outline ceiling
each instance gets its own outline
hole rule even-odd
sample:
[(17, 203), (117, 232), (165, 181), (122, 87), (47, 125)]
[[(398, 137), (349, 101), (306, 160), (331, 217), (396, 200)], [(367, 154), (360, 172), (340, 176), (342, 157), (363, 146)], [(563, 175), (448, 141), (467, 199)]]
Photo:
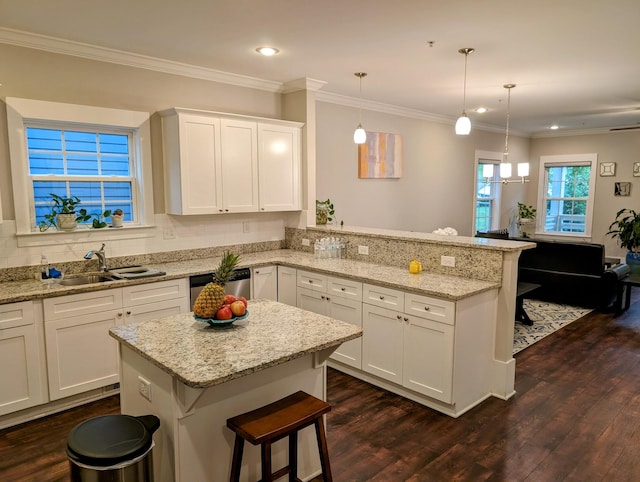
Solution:
[[(363, 0), (117, 0), (90, 3), (85, 0), (59, 0), (50, 3), (39, 0), (0, 0), (0, 30), (22, 31), (280, 83), (307, 77), (326, 82), (321, 92), (359, 99), (357, 71), (368, 72), (361, 85), (363, 99), (455, 121), (463, 109), (464, 56), (457, 50), (468, 46), (476, 49), (468, 58), (467, 111), (474, 125), (503, 129), (506, 121), (506, 83), (512, 83), (510, 126), (514, 131), (533, 136), (547, 135), (552, 124), (560, 126), (557, 135), (568, 131), (640, 126), (640, 0), (537, 0), (533, 1), (515, 0), (401, 0), (394, 2)], [(280, 49), (279, 55), (269, 58), (258, 55), (254, 49), (265, 44)], [(472, 112), (479, 105), (490, 109), (485, 115)]]

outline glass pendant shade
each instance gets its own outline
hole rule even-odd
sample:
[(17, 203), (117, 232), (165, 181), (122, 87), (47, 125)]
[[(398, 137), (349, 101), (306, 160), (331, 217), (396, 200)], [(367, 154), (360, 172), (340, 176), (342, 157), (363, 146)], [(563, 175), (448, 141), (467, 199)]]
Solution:
[(502, 162), (500, 165), (500, 177), (503, 178), (510, 178), (512, 175), (512, 168), (511, 163), (506, 162)]
[(458, 118), (458, 119), (455, 125), (455, 133), (458, 135), (469, 135), (471, 130), (471, 124), (470, 120), (464, 112), (463, 112), (462, 116)]
[(520, 177), (525, 177), (529, 175), (529, 163), (518, 163), (517, 166), (517, 175)]
[(354, 133), (353, 139), (355, 144), (364, 144), (366, 141), (366, 133), (361, 124), (359, 124)]
[(494, 174), (494, 165), (492, 164), (485, 164), (483, 165), (483, 169), (482, 176), (485, 178), (493, 178)]

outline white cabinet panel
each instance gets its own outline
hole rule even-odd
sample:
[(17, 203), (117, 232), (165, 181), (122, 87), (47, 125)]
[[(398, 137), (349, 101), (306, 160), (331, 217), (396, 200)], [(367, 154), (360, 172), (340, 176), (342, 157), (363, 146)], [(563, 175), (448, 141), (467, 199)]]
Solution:
[(172, 299), (133, 306), (125, 308), (125, 323), (140, 322), (151, 320), (155, 320), (188, 312), (190, 311), (189, 302), (188, 298), (182, 298), (178, 299)]
[(278, 292), (278, 301), (292, 306), (297, 306), (297, 269), (284, 266), (277, 266), (278, 286), (277, 284)]
[(221, 119), (221, 159), (223, 212), (253, 212), (258, 210), (257, 132), (257, 123), (239, 120)]
[(44, 312), (44, 317), (46, 321), (56, 320), (114, 309), (118, 309), (122, 307), (122, 292), (120, 288), (109, 289), (87, 293), (82, 293), (52, 298), (48, 298), (43, 300)]
[(350, 299), (357, 301), (362, 301), (363, 291), (363, 286), (361, 282), (335, 277), (329, 277), (328, 280), (327, 293), (332, 296), (337, 296)]
[[(344, 298), (337, 296), (329, 298), (329, 311), (328, 315), (333, 318), (352, 324), (361, 328), (362, 326), (362, 304), (360, 301)], [(362, 338), (360, 337), (343, 343), (332, 353), (331, 358), (349, 366), (360, 369), (362, 366)]]
[(325, 294), (308, 288), (299, 288), (297, 291), (297, 306), (305, 310), (324, 315), (328, 315), (329, 308)]
[(402, 384), (403, 376), (403, 324), (402, 317), (398, 312), (364, 303), (363, 310), (362, 370), (394, 383)]
[(382, 307), (402, 311), (404, 308), (404, 292), (388, 288), (367, 284), (363, 284), (363, 302)]
[(452, 325), (454, 324), (455, 310), (455, 303), (450, 301), (444, 300), (408, 293), (405, 294), (404, 312), (408, 314), (417, 316)]
[(278, 275), (276, 265), (271, 266), (264, 266), (253, 269), (252, 278), (252, 298), (265, 298), (277, 301), (278, 295)]
[(130, 286), (126, 286), (122, 288), (122, 303), (125, 307), (138, 305), (152, 303), (169, 299), (182, 298), (186, 299), (189, 295), (189, 284), (186, 278), (176, 279)]
[(45, 334), (48, 370), (50, 399), (55, 400), (118, 382), (118, 360), (117, 343), (108, 333), (109, 329), (121, 323), (123, 318), (121, 310), (111, 310), (103, 312), (45, 322)]
[(452, 403), (453, 363), (454, 326), (447, 324), (441, 323), (413, 316), (405, 316), (403, 332), (404, 336), (403, 351), (403, 377), (402, 384), (407, 388), (447, 403)]
[(297, 270), (297, 286), (302, 287), (313, 290), (323, 293), (327, 293), (327, 289), (328, 277), (324, 275), (318, 273), (300, 270)]
[(222, 208), (222, 189), (220, 126), (220, 120), (214, 117), (181, 113), (176, 115), (162, 118), (165, 164), (166, 209), (168, 214), (208, 214), (220, 212)]
[(258, 123), (258, 142), (260, 211), (284, 211), (300, 209), (300, 186), (301, 182), (300, 157), (300, 129), (296, 127)]

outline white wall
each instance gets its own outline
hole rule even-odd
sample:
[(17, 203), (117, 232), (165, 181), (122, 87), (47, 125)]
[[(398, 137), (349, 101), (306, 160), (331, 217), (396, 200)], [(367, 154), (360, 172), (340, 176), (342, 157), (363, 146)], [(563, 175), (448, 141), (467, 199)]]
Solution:
[[(335, 207), (337, 224), (342, 220), (348, 225), (427, 232), (446, 226), (454, 227), (462, 235), (472, 235), (472, 219), (474, 202), (475, 150), (503, 152), (504, 148), (504, 134), (474, 129), (470, 136), (455, 136), (453, 125), (367, 110), (362, 113), (363, 125), (367, 131), (401, 134), (403, 143), (403, 174), (401, 179), (358, 179), (357, 166), (357, 147), (352, 140), (353, 132), (358, 122), (358, 109), (325, 102), (318, 102), (316, 110), (317, 114), (316, 193), (317, 199), (331, 199)], [(524, 199), (526, 187), (516, 184), (504, 187), (501, 226), (506, 227), (517, 201)], [(529, 139), (510, 135), (511, 162), (528, 161)], [(538, 168), (536, 164), (531, 167), (532, 173)]]
[[(284, 239), (284, 225), (296, 224), (299, 214), (259, 213), (242, 215), (202, 216), (165, 216), (164, 203), (162, 145), (160, 116), (156, 112), (175, 106), (277, 118), (282, 114), (280, 94), (108, 63), (0, 44), (0, 57), (2, 61), (1, 98), (16, 97), (144, 111), (151, 113), (151, 134), (155, 221), (157, 226), (149, 238), (107, 241), (107, 256), (119, 256), (159, 252), (229, 244), (241, 244)], [(80, 260), (87, 251), (99, 246), (98, 241), (65, 242), (55, 246), (33, 247), (18, 247), (15, 235), (15, 216), (7, 134), (6, 104), (0, 101), (0, 194), (4, 222), (0, 224), (0, 268), (39, 264), (43, 252), (51, 263)]]
[[(546, 138), (537, 138), (531, 140), (531, 157), (539, 161), (541, 156), (592, 153), (598, 153), (598, 162), (616, 162), (616, 174), (612, 177), (602, 177), (597, 174), (596, 183), (594, 215), (591, 242), (605, 244), (607, 256), (624, 256), (627, 251), (620, 248), (615, 240), (606, 235), (609, 226), (614, 220), (618, 210), (625, 208), (640, 210), (640, 177), (633, 177), (633, 162), (640, 162), (640, 131), (621, 131), (599, 134)], [(614, 197), (614, 182), (632, 182), (631, 195), (627, 197)], [(527, 198), (531, 203), (535, 202), (537, 194), (537, 183), (531, 183), (527, 193)]]

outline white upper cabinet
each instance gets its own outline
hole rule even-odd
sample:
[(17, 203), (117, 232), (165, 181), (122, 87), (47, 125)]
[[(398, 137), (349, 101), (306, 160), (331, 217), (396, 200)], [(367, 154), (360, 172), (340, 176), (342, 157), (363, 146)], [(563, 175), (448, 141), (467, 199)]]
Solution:
[(257, 126), (255, 122), (239, 120), (221, 119), (221, 126), (222, 146), (221, 151), (223, 212), (250, 212), (258, 210), (258, 169)]
[(208, 214), (220, 212), (222, 208), (222, 180), (220, 119), (209, 116), (179, 113), (162, 118), (164, 147), (166, 210), (168, 214)]
[(168, 214), (210, 214), (267, 211), (300, 210), (301, 159), (300, 142), (301, 124), (292, 122), (177, 108), (162, 112), (165, 174), (166, 209)]
[(300, 129), (296, 127), (258, 123), (259, 191), (260, 197), (259, 202), (261, 211), (287, 211), (300, 209), (300, 186), (301, 182), (300, 161)]

